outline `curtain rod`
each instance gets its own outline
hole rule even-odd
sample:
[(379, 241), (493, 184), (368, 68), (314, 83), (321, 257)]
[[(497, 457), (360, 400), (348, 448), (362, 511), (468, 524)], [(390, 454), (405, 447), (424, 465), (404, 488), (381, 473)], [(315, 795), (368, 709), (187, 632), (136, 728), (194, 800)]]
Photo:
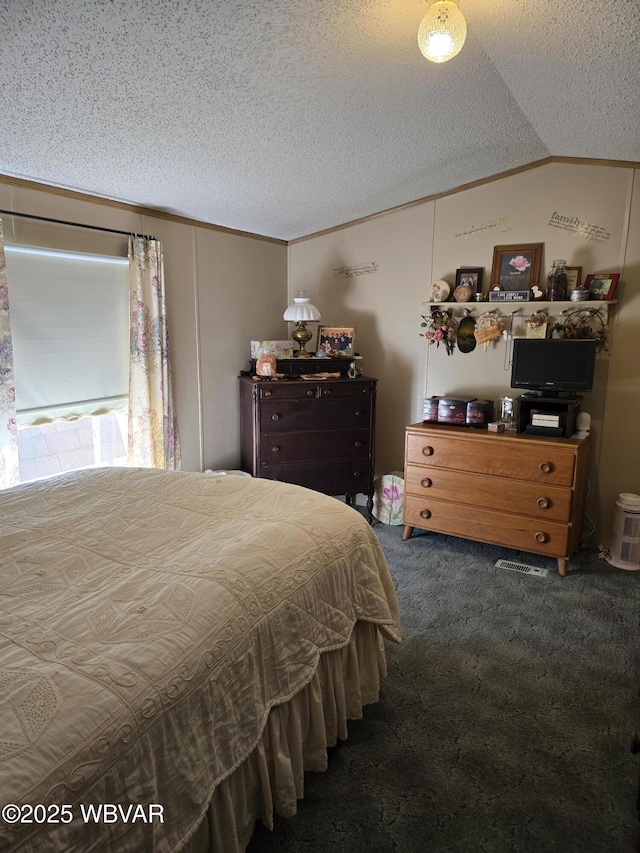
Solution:
[(22, 213), (8, 210), (0, 210), (0, 215), (16, 216), (51, 223), (76, 227), (104, 232), (136, 237), (142, 237), (146, 239), (155, 240), (154, 236), (139, 234), (131, 232), (78, 223)]

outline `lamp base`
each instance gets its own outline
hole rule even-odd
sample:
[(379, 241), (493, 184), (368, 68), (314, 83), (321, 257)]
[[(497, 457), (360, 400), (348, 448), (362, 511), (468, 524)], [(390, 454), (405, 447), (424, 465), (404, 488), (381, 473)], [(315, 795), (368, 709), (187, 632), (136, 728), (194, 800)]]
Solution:
[(297, 352), (294, 353), (294, 357), (299, 358), (310, 358), (311, 354), (307, 352), (305, 347), (306, 345), (312, 337), (313, 333), (305, 327), (304, 322), (298, 322), (295, 329), (291, 334), (292, 339), (297, 342), (300, 348)]

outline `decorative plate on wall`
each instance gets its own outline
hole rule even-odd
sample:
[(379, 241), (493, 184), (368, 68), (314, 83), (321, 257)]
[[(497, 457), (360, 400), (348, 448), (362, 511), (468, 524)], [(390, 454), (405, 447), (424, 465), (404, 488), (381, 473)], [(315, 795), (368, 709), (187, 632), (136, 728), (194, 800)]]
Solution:
[(438, 280), (431, 283), (430, 294), (430, 300), (433, 302), (442, 302), (448, 299), (451, 291), (449, 283), (444, 280)]

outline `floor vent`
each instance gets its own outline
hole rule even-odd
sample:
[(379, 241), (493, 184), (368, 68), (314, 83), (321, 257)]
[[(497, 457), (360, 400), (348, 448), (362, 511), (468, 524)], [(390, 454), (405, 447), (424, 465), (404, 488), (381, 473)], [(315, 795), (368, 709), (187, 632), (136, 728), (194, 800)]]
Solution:
[(502, 559), (501, 559), (496, 562), (494, 567), (529, 575), (540, 577), (546, 577), (548, 573), (547, 569)]

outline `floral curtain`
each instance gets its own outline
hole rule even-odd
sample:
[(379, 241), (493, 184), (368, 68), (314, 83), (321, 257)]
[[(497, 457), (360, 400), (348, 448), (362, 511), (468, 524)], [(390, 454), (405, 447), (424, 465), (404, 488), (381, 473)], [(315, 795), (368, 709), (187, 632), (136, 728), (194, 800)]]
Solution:
[(13, 365), (13, 354), (9, 308), (8, 288), (2, 226), (0, 219), (0, 490), (19, 483), (19, 470), (16, 415), (15, 408), (15, 387)]
[(173, 404), (168, 346), (163, 254), (160, 242), (137, 236), (129, 239), (130, 295), (130, 358), (128, 448), (128, 464), (132, 466), (179, 470), (181, 466), (179, 440)]

